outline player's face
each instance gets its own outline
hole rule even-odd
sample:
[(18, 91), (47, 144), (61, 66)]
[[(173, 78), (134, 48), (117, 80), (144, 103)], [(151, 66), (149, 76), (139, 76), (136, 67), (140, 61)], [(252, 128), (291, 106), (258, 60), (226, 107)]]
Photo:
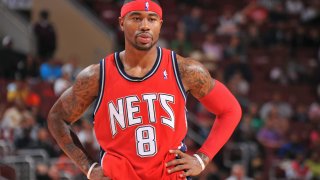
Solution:
[(125, 41), (134, 47), (139, 50), (148, 50), (152, 48), (157, 42), (159, 38), (160, 30), (162, 25), (162, 21), (159, 16), (155, 13), (151, 12), (139, 11), (134, 11), (129, 13), (123, 18), (119, 17), (120, 26), (125, 36)]

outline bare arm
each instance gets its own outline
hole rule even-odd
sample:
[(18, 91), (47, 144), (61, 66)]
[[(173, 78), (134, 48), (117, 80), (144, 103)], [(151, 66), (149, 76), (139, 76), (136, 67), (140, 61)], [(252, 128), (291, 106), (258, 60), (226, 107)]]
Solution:
[[(234, 131), (239, 122), (241, 118), (241, 108), (237, 100), (232, 94), (222, 83), (213, 80), (209, 73), (203, 65), (197, 61), (190, 59), (185, 59), (182, 57), (178, 56), (178, 63), (180, 75), (184, 86), (186, 91), (188, 91), (204, 105), (208, 111), (215, 114), (216, 118), (213, 125), (207, 138), (200, 148), (197, 153), (200, 157), (204, 164), (206, 166), (215, 155), (223, 146), (228, 140)], [(193, 170), (195, 171), (188, 173), (189, 175), (196, 174), (200, 171)]]
[(199, 62), (195, 60), (188, 58), (183, 58), (180, 56), (177, 57), (178, 61), (179, 71), (185, 90), (190, 92), (192, 95), (198, 99), (203, 97), (211, 91), (214, 86), (214, 82), (211, 76), (206, 68)]
[[(203, 97), (207, 94), (212, 90), (214, 86), (214, 82), (210, 74), (206, 68), (199, 62), (192, 59), (185, 59), (180, 56), (177, 57), (178, 61), (179, 71), (185, 90), (190, 92), (192, 95), (198, 99)], [(210, 162), (210, 160), (207, 156), (202, 153), (198, 153), (199, 155), (206, 165)]]
[(90, 167), (93, 162), (87, 155), (77, 136), (72, 131), (69, 124), (73, 123), (78, 120), (85, 111), (95, 99), (98, 94), (99, 88), (99, 71), (100, 65), (91, 65), (82, 71), (78, 76), (73, 86), (66, 90), (57, 101), (52, 108), (49, 113), (48, 118), (48, 126), (49, 130), (61, 148), (76, 164), (80, 168), (83, 173), (87, 174)]

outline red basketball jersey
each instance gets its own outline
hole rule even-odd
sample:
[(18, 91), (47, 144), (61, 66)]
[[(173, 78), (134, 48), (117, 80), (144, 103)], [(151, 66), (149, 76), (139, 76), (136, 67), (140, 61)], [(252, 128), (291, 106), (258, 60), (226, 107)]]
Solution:
[(143, 78), (132, 77), (125, 72), (123, 65), (119, 57), (119, 53), (112, 54), (100, 62), (101, 68), (100, 76), (101, 83), (97, 106), (94, 112), (94, 127), (97, 139), (104, 152), (101, 161), (105, 174), (113, 179), (178, 179), (178, 173), (170, 175), (166, 173), (167, 169), (165, 163), (175, 158), (174, 155), (169, 154), (169, 149), (177, 149), (181, 144), (187, 132), (186, 110), (185, 106), (186, 100), (186, 95), (179, 75), (176, 57), (176, 54), (172, 51), (158, 47), (157, 50), (158, 55), (153, 67)]

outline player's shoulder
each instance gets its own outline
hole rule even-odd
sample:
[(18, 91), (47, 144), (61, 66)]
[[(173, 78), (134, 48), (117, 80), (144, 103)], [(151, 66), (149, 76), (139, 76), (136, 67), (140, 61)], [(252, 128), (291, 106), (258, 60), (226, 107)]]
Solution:
[(177, 55), (177, 60), (180, 76), (181, 78), (186, 91), (190, 91), (192, 95), (196, 97), (196, 98), (200, 98), (207, 94), (210, 89), (212, 89), (213, 86), (212, 81), (213, 83), (212, 78), (205, 66), (198, 61), (192, 58), (188, 57), (183, 57), (179, 55)]
[(92, 64), (94, 65), (90, 65), (85, 68), (78, 74), (74, 83), (72, 87), (74, 93), (81, 96), (92, 97), (97, 95), (99, 91), (100, 83), (100, 64)]
[(95, 80), (99, 80), (100, 74), (100, 64), (94, 64), (90, 65), (85, 68), (78, 74), (77, 79), (86, 79)]
[(180, 73), (181, 74), (187, 74), (191, 72), (196, 73), (198, 72), (201, 73), (207, 72), (207, 70), (205, 66), (200, 62), (199, 61), (189, 57), (184, 57), (177, 54), (176, 57), (177, 57), (177, 61)]
[[(115, 56), (116, 52), (114, 52), (107, 55), (102, 59), (101, 58), (100, 63), (92, 64), (83, 69), (83, 70), (78, 74), (82, 76), (79, 77), (86, 77), (88, 78), (99, 79), (102, 68), (106, 68), (104, 67), (106, 63), (110, 62), (115, 59)], [(118, 54), (123, 53), (121, 52), (117, 52)]]

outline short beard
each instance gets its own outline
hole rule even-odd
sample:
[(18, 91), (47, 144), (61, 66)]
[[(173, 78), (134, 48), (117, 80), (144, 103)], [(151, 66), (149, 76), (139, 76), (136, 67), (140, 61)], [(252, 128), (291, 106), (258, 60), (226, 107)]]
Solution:
[(157, 43), (155, 42), (153, 43), (149, 46), (146, 47), (137, 45), (138, 44), (133, 44), (133, 46), (137, 49), (141, 51), (148, 51)]
[(152, 44), (151, 45), (146, 47), (144, 46), (140, 46), (136, 43), (130, 42), (132, 46), (138, 50), (143, 51), (147, 51), (151, 49), (153, 48), (151, 47), (154, 47), (157, 42), (152, 42)]

